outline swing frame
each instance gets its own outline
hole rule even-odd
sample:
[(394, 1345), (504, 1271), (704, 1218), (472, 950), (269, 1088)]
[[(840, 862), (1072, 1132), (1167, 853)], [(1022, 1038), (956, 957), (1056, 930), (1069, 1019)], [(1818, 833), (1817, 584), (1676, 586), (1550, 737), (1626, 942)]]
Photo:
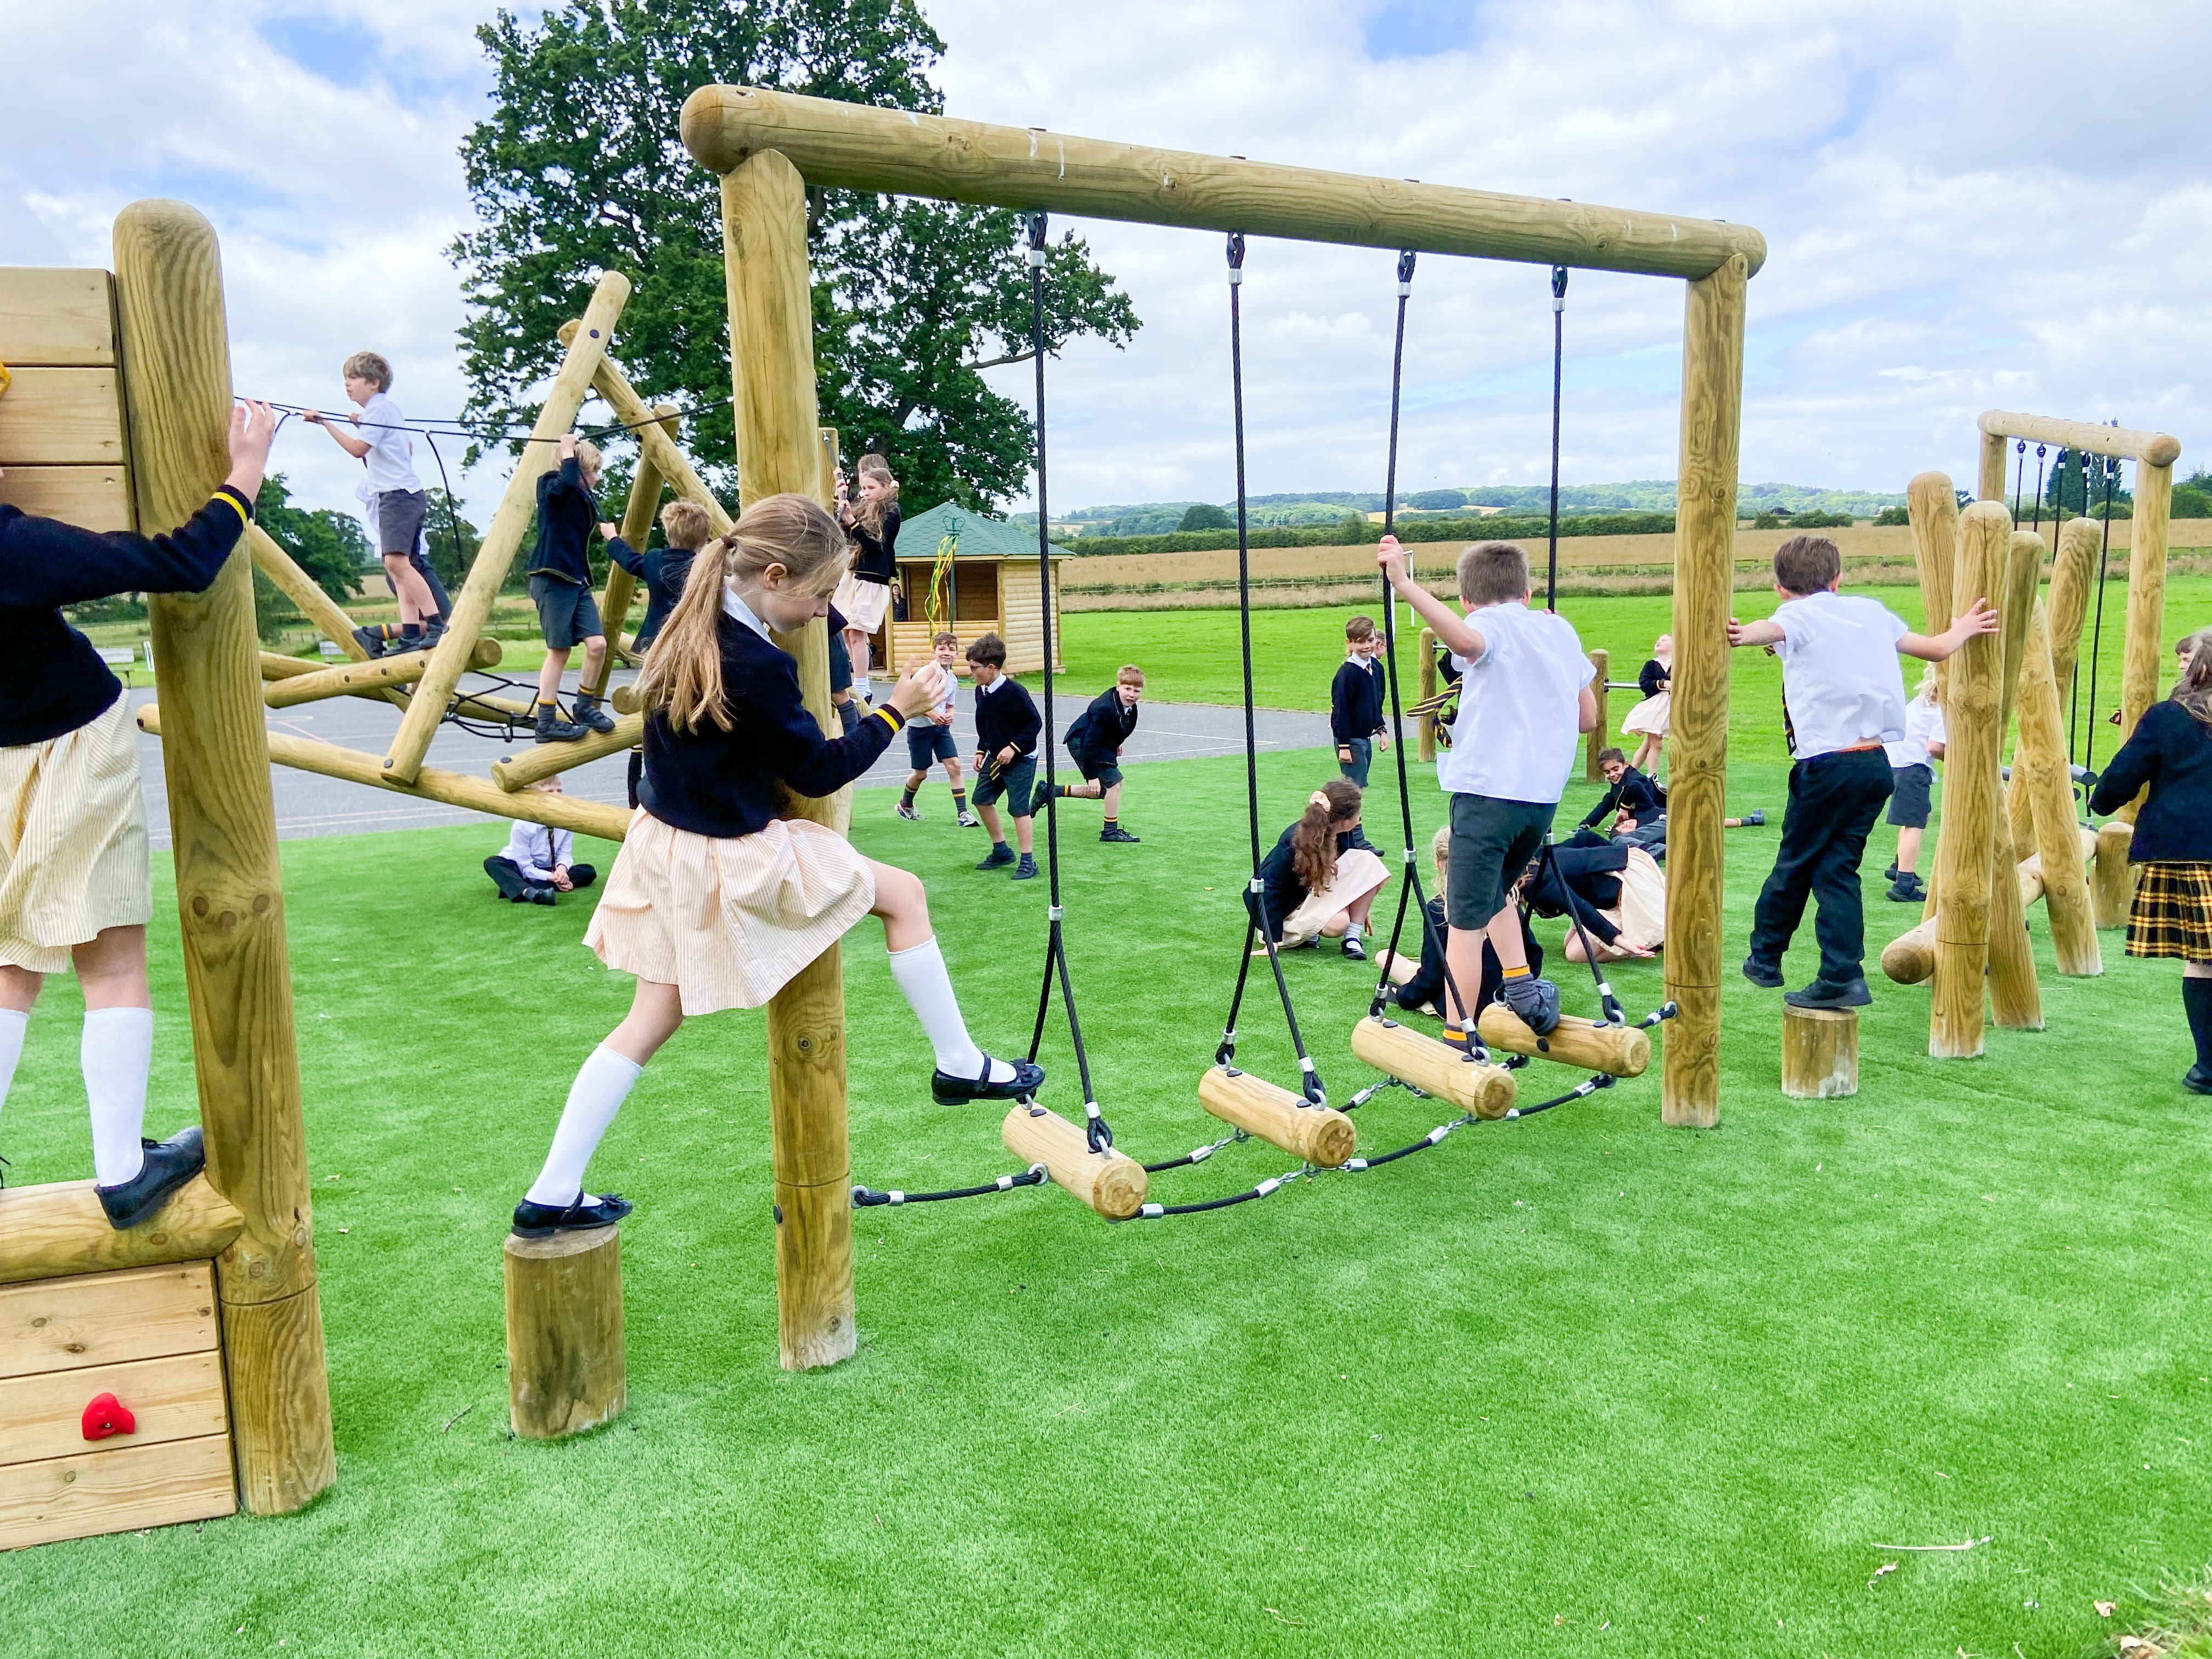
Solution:
[[(784, 489), (817, 495), (822, 474), (813, 454), (817, 405), (804, 196), (808, 186), (837, 187), (1176, 228), (1680, 278), (1686, 285), (1673, 630), (1677, 644), (1674, 706), (1666, 994), (1680, 1010), (1664, 1051), (1661, 1117), (1669, 1124), (1710, 1127), (1717, 1121), (1723, 825), (1728, 687), (1727, 620), (1732, 588), (1747, 285), (1765, 260), (1765, 240), (1753, 228), (1717, 221), (1262, 163), (736, 87), (709, 84), (686, 99), (680, 127), (687, 150), (721, 179), (741, 491), (746, 500)], [(854, 1352), (841, 986), (834, 949), (770, 1004), (771, 1098), (778, 1204), (778, 1276), (786, 1367), (832, 1364)], [(827, 716), (826, 647), (819, 623), (781, 641), (796, 655), (810, 705)]]

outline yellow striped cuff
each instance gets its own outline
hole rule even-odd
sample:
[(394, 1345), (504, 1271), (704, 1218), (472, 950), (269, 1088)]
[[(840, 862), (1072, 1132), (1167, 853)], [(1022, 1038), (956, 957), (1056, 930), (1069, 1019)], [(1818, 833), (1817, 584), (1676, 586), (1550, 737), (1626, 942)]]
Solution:
[(251, 514), (239, 495), (227, 486), (218, 489), (210, 498), (210, 504), (219, 501), (230, 507), (240, 518), (242, 527), (251, 523)]
[(872, 711), (872, 717), (882, 718), (888, 723), (894, 735), (902, 729), (904, 719), (896, 709), (887, 705), (875, 707)]

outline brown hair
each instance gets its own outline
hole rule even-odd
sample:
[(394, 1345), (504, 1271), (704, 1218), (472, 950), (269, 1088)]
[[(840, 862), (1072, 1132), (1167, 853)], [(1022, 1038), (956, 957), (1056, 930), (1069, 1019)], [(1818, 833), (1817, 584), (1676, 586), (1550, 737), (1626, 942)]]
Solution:
[(668, 545), (674, 549), (696, 551), (706, 541), (711, 521), (705, 508), (695, 501), (679, 499), (670, 502), (660, 510), (659, 521)]
[(726, 732), (732, 726), (724, 692), (719, 634), (725, 580), (757, 579), (771, 564), (783, 567), (798, 592), (827, 595), (843, 570), (844, 538), (834, 519), (810, 498), (795, 493), (769, 496), (746, 508), (728, 533), (707, 545), (694, 560), (682, 594), (649, 649), (636, 686), (643, 707), (660, 709), (671, 726), (680, 732), (693, 729), (703, 718)]
[(1373, 638), (1376, 631), (1375, 623), (1371, 618), (1363, 614), (1352, 617), (1346, 623), (1345, 632), (1347, 642), (1357, 643)]
[(949, 630), (941, 630), (934, 635), (932, 641), (933, 647), (948, 643), (957, 647), (959, 644), (958, 635)]
[(1125, 664), (1117, 670), (1115, 679), (1116, 684), (1127, 684), (1141, 687), (1146, 683), (1142, 670), (1133, 664)]
[(1839, 578), (1842, 568), (1840, 551), (1834, 541), (1826, 536), (1796, 535), (1783, 542), (1774, 552), (1772, 563), (1775, 583), (1791, 593), (1807, 594), (1825, 589)]
[(862, 455), (856, 464), (856, 475), (874, 474), (884, 481), (882, 493), (872, 500), (862, 495), (854, 503), (855, 521), (867, 529), (872, 535), (880, 536), (884, 520), (889, 509), (896, 504), (899, 497), (899, 486), (886, 459), (879, 453), (870, 452)]
[(1623, 750), (1617, 747), (1607, 747), (1600, 750), (1596, 757), (1597, 763), (1601, 767), (1610, 762), (1620, 762), (1625, 766), (1626, 763), (1626, 757)]
[(356, 352), (346, 358), (342, 366), (342, 374), (348, 377), (362, 379), (373, 382), (380, 392), (388, 391), (395, 377), (388, 361), (379, 354), (366, 350)]
[(2212, 728), (2212, 630), (2197, 635), (2191, 655), (2171, 697), (2201, 724)]
[(1530, 591), (1527, 554), (1517, 544), (1492, 540), (1471, 545), (1463, 551), (1458, 562), (1458, 587), (1463, 603), (1477, 607), (1520, 599)]
[(1362, 792), (1346, 779), (1330, 779), (1310, 798), (1306, 809), (1291, 830), (1292, 866), (1300, 882), (1311, 892), (1322, 891), (1334, 878), (1336, 867), (1335, 823), (1357, 817), (1361, 809)]
[(1006, 648), (1003, 641), (994, 633), (986, 633), (968, 646), (964, 653), (966, 659), (973, 663), (987, 664), (1003, 669), (1006, 658)]

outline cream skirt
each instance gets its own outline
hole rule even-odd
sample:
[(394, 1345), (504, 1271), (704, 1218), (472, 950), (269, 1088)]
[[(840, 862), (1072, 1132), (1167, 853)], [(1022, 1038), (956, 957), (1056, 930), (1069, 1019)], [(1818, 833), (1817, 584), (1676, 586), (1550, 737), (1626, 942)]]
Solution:
[(848, 570), (836, 588), (832, 603), (850, 627), (872, 635), (881, 626), (890, 603), (890, 587), (885, 584), (862, 580)]
[(1620, 960), (1631, 953), (1620, 946), (1631, 945), (1656, 951), (1663, 946), (1665, 933), (1666, 878), (1662, 867), (1641, 848), (1628, 848), (1628, 864), (1620, 873), (1621, 896), (1618, 908), (1605, 914), (1620, 933), (1618, 945), (1606, 946), (1593, 933), (1589, 939), (1601, 961)]
[(1671, 691), (1662, 691), (1634, 705), (1625, 719), (1621, 729), (1623, 734), (1634, 733), (1666, 737), (1668, 732)]
[(42, 744), (0, 748), (0, 799), (6, 810), (0, 827), (0, 962), (51, 974), (70, 967), (71, 946), (88, 942), (108, 927), (146, 924), (151, 914), (148, 839), (141, 788), (138, 731), (121, 694), (112, 706), (86, 726)]
[(1325, 924), (1363, 896), (1378, 889), (1388, 878), (1388, 870), (1376, 853), (1354, 848), (1339, 855), (1334, 878), (1325, 890), (1311, 894), (1285, 922), (1279, 948), (1294, 948), (1310, 942), (1320, 934)]
[(674, 829), (640, 811), (634, 817), (584, 940), (608, 967), (653, 982), (676, 985), (685, 1016), (762, 1006), (867, 913), (876, 899), (870, 865), (842, 836), (809, 820), (776, 821), (756, 835), (719, 840)]

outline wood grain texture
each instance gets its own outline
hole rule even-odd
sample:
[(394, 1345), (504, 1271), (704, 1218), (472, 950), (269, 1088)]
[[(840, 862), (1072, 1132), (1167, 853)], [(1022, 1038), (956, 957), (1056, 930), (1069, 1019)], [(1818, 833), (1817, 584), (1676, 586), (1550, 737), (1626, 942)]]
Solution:
[(1302, 1097), (1249, 1073), (1217, 1065), (1202, 1073), (1198, 1090), (1199, 1103), (1212, 1115), (1304, 1160), (1323, 1168), (1338, 1168), (1352, 1157), (1356, 1146), (1356, 1132), (1348, 1116), (1333, 1109), (1310, 1105)]
[(218, 1310), (211, 1262), (199, 1261), (97, 1273), (0, 1286), (0, 1377), (13, 1377), (215, 1350), (218, 1344)]
[(1499, 1066), (1469, 1060), (1462, 1051), (1397, 1022), (1370, 1015), (1354, 1025), (1350, 1045), (1356, 1058), (1387, 1075), (1399, 1079), (1480, 1118), (1501, 1119), (1511, 1109), (1516, 1097), (1516, 1074)]
[[(2120, 744), (2131, 735), (2144, 710), (2157, 700), (2160, 671), (2171, 650), (2164, 637), (2164, 599), (2172, 467), (2145, 464), (2137, 466), (2129, 567), (2125, 640), (2122, 678)], [(2117, 815), (2132, 824), (2142, 802), (2142, 793), (2122, 807)]]
[[(229, 1385), (240, 1504), (251, 1514), (291, 1513), (333, 1483), (336, 1475), (319, 1293), (313, 1284), (280, 1301), (231, 1300), (227, 1287), (242, 1276), (220, 1258), (218, 1267), (227, 1376)], [(248, 1421), (270, 1425), (248, 1435)]]
[(1979, 437), (1977, 499), (2002, 501), (2008, 499), (2008, 443), (2003, 437), (1983, 433)]
[(134, 528), (135, 521), (127, 468), (119, 465), (102, 466), (25, 466), (9, 464), (0, 475), (0, 501), (29, 514), (58, 520), (91, 531), (105, 532)]
[(523, 1439), (556, 1439), (586, 1431), (617, 1417), (626, 1404), (625, 1339), (618, 1227), (611, 1226), (530, 1240), (509, 1235), (502, 1247), (512, 1428)]
[(147, 1266), (212, 1260), (231, 1243), (244, 1228), (243, 1216), (202, 1176), (196, 1176), (141, 1225), (118, 1232), (108, 1221), (91, 1180), (0, 1188), (0, 1285)]
[(1640, 1029), (1564, 1015), (1554, 1030), (1540, 1037), (1500, 1001), (1482, 1009), (1477, 1026), (1486, 1045), (1511, 1053), (1544, 1058), (1577, 1068), (1625, 1078), (1638, 1077), (1649, 1067), (1651, 1048), (1649, 1033)]
[(2046, 604), (2048, 631), (2054, 681), (2062, 699), (2070, 701), (2080, 645), (2094, 592), (2102, 538), (2100, 526), (2087, 518), (2071, 520), (2059, 532)]
[[(2041, 1030), (2044, 1024), (2033, 957), (2015, 875), (2017, 861), (2001, 781), (1992, 815), (1989, 982), (1991, 1018), (2001, 1030)], [(2015, 530), (2010, 538), (2001, 591), (1996, 600), (2002, 616), (1998, 727), (2001, 745), (2012, 716), (2046, 548), (2039, 534)]]
[[(1929, 1052), (1936, 1059), (1977, 1055), (1982, 1051), (1991, 906), (1992, 858), (1997, 800), (2003, 642), (1996, 635), (1979, 635), (1967, 641), (1953, 658), (1946, 694), (1948, 739), (1944, 796), (1944, 828), (1938, 842), (1936, 867), (1937, 927)], [(1978, 501), (1960, 516), (1954, 604), (2001, 592), (2010, 552), (2012, 526), (2009, 513), (1999, 503)]]
[(501, 790), (510, 793), (525, 788), (529, 783), (566, 771), (592, 760), (633, 748), (641, 741), (644, 716), (637, 713), (617, 717), (612, 732), (592, 735), (573, 743), (539, 744), (492, 762), (492, 776)]
[(191, 1439), (94, 1449), (11, 1468), (0, 1486), (0, 1549), (13, 1549), (54, 1541), (228, 1516), (238, 1510), (228, 1437), (216, 1435)]
[(1884, 975), (1896, 983), (1907, 985), (1925, 982), (1935, 972), (1936, 916), (1929, 915), (1885, 947), (1879, 960)]
[[(618, 529), (623, 540), (633, 549), (643, 552), (655, 523), (665, 485), (661, 473), (641, 447)], [(635, 592), (635, 579), (629, 571), (610, 559), (606, 585), (599, 604), (604, 631), (611, 647), (620, 642)], [(615, 651), (611, 648), (603, 656), (598, 672), (579, 682), (581, 689), (603, 696), (614, 663)], [(652, 412), (664, 421), (661, 429), (672, 439), (676, 432), (678, 410), (672, 405), (659, 404)]]
[(289, 551), (257, 523), (247, 526), (246, 543), (253, 562), (317, 628), (353, 662), (369, 661), (367, 651), (354, 636), (354, 619), (295, 561)]
[[(0, 1381), (0, 1467), (82, 1453), (95, 1443), (115, 1449), (226, 1433), (227, 1419), (221, 1355), (212, 1350), (100, 1366), (33, 1374)], [(100, 1393), (112, 1393), (136, 1419), (132, 1433), (105, 1443), (88, 1443), (82, 1434), (82, 1416), (88, 1403)]]
[(778, 1295), (780, 1363), (786, 1370), (807, 1370), (834, 1365), (851, 1358), (858, 1349), (852, 1277), (852, 1206), (848, 1185), (795, 1186), (778, 1181), (775, 1184), (776, 1281)]
[(2125, 927), (2131, 904), (2136, 877), (2134, 866), (2128, 861), (2133, 828), (2128, 819), (2114, 817), (2099, 829), (2091, 872), (2092, 914), (2099, 929)]
[(0, 397), (0, 463), (10, 467), (20, 465), (119, 466), (126, 460), (118, 375), (110, 368), (27, 368), (9, 363), (13, 379), (4, 397)]
[[(356, 662), (271, 678), (264, 675), (263, 698), (265, 707), (283, 708), (343, 696), (406, 686), (422, 678), (432, 653), (418, 650), (388, 653), (373, 661)], [(483, 638), (474, 643), (471, 655), (471, 665), (479, 668), (495, 667), (503, 655), (498, 641)]]
[(1726, 631), (1733, 587), (1747, 283), (1751, 268), (1740, 255), (1687, 287), (1672, 632), (1674, 646), (1668, 744), (1671, 832), (1666, 913), (1665, 995), (1679, 1006), (1662, 1051), (1662, 1120), (1671, 1126), (1711, 1127), (1718, 1121), (1722, 921), (1729, 651)]
[[(1418, 700), (1425, 702), (1437, 694), (1438, 685), (1435, 630), (1425, 625), (1419, 635), (1419, 659)], [(1434, 763), (1437, 756), (1437, 715), (1427, 714), (1417, 717), (1418, 758), (1424, 763)]]
[(0, 267), (0, 361), (15, 370), (39, 366), (112, 367), (117, 361), (112, 278), (103, 268)]
[(1146, 1200), (1149, 1178), (1143, 1166), (1115, 1149), (1096, 1154), (1089, 1149), (1084, 1128), (1042, 1109), (1014, 1105), (1002, 1121), (1002, 1142), (1012, 1154), (1029, 1164), (1043, 1165), (1053, 1182), (1108, 1219), (1122, 1220), (1135, 1215)]
[(1585, 781), (1602, 783), (1604, 775), (1596, 757), (1613, 741), (1609, 710), (1609, 652), (1602, 648), (1591, 650), (1587, 653), (1595, 671), (1592, 686), (1596, 708), (1596, 720), (1594, 728), (1583, 737)]
[(1697, 278), (1739, 257), (1750, 275), (1765, 258), (1765, 240), (1749, 227), (1581, 204), (1273, 165), (884, 109), (736, 86), (703, 86), (688, 98), (681, 118), (682, 138), (697, 161), (724, 175), (763, 153), (782, 152), (815, 185), (1288, 239)]
[[(2124, 428), (2014, 412), (1992, 410), (1983, 412), (1977, 424), (1985, 437), (2020, 440), (2063, 447), (2069, 450), (2133, 459), (2170, 468), (2182, 451), (2179, 440), (2166, 434)], [(2002, 499), (2006, 493), (2001, 476), (1996, 494), (1985, 499)]]
[[(245, 1229), (217, 1261), (228, 1322), (250, 1304), (315, 1303), (312, 1220), (270, 778), (262, 739), (264, 721), (250, 557), (236, 551), (204, 593), (151, 597), (149, 620), (167, 711), (163, 759), (209, 1181), (241, 1212)], [(182, 204), (143, 201), (124, 210), (113, 228), (118, 316), (138, 520), (148, 529), (184, 523), (225, 477), (231, 388), (219, 255), (207, 220)], [(260, 1512), (298, 1509), (330, 1482), (334, 1465), (319, 1314), (296, 1322), (313, 1348), (264, 1370), (234, 1344), (229, 1368), (234, 1439), (245, 1502)]]
[(415, 780), (451, 696), (466, 666), (468, 649), (478, 637), (535, 512), (538, 480), (559, 465), (556, 441), (570, 431), (632, 287), (620, 271), (602, 272), (578, 332), (568, 346), (493, 517), (453, 607), (447, 632), (433, 653), (433, 661), (404, 715), (386, 764), (401, 782)]
[(2015, 853), (2034, 847), (2039, 884), (2044, 895), (2057, 972), (2069, 976), (2094, 976), (2101, 973), (2101, 957), (2080, 851), (2079, 833), (2065, 753), (2065, 731), (2053, 672), (2046, 608), (2038, 603), (2032, 611), (2018, 690), (2019, 720), (2013, 768), (2013, 793), (2029, 808), (2030, 837), (2014, 841)]
[(1781, 1092), (1788, 1098), (1824, 1099), (1855, 1096), (1858, 1085), (1858, 1018), (1856, 1010), (1802, 1009), (1784, 1005), (1780, 1048)]
[[(1954, 614), (1953, 592), (1957, 554), (1959, 510), (1955, 490), (1949, 476), (1937, 471), (1917, 475), (1908, 484), (1907, 506), (1914, 560), (1919, 578), (1928, 629), (1941, 633)], [(1942, 685), (1948, 664), (1935, 665), (1939, 689)]]

